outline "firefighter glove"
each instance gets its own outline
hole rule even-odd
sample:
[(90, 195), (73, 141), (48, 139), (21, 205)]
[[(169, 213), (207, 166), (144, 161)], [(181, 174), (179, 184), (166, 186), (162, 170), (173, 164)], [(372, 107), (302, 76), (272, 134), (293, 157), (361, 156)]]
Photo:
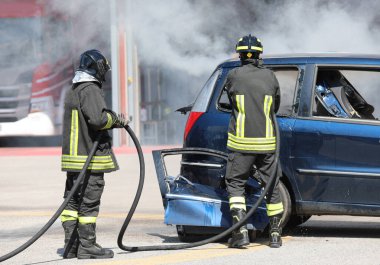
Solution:
[(106, 110), (112, 117), (112, 124), (111, 129), (116, 128), (122, 128), (127, 125), (129, 121), (126, 120), (124, 114), (118, 114), (111, 110)]
[(116, 118), (115, 117), (114, 122), (112, 128), (124, 128), (128, 123), (128, 122), (125, 118), (124, 114), (115, 114)]

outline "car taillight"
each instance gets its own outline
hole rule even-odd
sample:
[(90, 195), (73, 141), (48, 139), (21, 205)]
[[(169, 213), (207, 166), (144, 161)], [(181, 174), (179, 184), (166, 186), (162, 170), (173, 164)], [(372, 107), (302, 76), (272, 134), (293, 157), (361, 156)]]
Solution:
[(187, 122), (185, 127), (184, 140), (186, 140), (188, 134), (195, 123), (200, 117), (205, 112), (190, 112)]

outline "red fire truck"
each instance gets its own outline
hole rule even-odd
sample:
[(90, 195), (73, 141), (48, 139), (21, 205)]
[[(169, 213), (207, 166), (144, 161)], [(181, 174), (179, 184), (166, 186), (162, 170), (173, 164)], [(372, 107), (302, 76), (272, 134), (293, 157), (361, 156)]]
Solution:
[(0, 136), (28, 136), (57, 135), (61, 132), (64, 91), (70, 86), (73, 75), (73, 49), (70, 40), (71, 28), (70, 21), (65, 16), (49, 9), (48, 1), (34, 0), (0, 0), (0, 7)]

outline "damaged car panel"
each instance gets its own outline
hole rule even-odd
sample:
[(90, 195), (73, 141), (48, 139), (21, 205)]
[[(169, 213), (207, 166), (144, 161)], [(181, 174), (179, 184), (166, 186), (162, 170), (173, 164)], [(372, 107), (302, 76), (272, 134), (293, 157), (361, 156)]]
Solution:
[[(228, 156), (226, 153), (214, 150), (202, 148), (180, 148), (176, 149), (162, 150), (153, 151), (153, 157), (162, 197), (165, 210), (165, 223), (186, 226), (211, 227), (229, 228), (232, 222), (229, 212), (229, 206), (228, 195), (224, 185), (220, 185), (224, 177), (225, 166)], [(190, 176), (177, 175), (171, 177), (166, 170), (165, 161), (165, 156), (178, 155), (185, 155), (188, 154), (205, 158), (213, 156), (214, 160), (208, 163), (198, 162), (183, 162), (188, 166), (213, 168), (219, 170), (219, 181), (215, 180), (215, 174), (198, 175), (196, 180)], [(266, 227), (268, 220), (266, 213), (265, 203), (262, 203), (259, 207), (256, 214), (247, 222), (252, 230), (262, 230)], [(249, 208), (256, 203), (261, 193), (261, 187), (257, 185), (257, 182), (250, 180), (247, 185), (250, 196), (247, 197), (247, 206)]]

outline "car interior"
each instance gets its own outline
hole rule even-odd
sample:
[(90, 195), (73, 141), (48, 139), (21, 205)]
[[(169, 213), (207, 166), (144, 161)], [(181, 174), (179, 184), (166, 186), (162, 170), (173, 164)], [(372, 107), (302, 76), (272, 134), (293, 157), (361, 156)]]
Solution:
[(327, 116), (343, 118), (371, 119), (375, 119), (373, 115), (374, 107), (366, 102), (366, 101), (339, 70), (331, 69), (323, 70), (318, 71), (317, 79), (315, 87), (315, 100), (316, 106), (313, 115), (316, 116)]

